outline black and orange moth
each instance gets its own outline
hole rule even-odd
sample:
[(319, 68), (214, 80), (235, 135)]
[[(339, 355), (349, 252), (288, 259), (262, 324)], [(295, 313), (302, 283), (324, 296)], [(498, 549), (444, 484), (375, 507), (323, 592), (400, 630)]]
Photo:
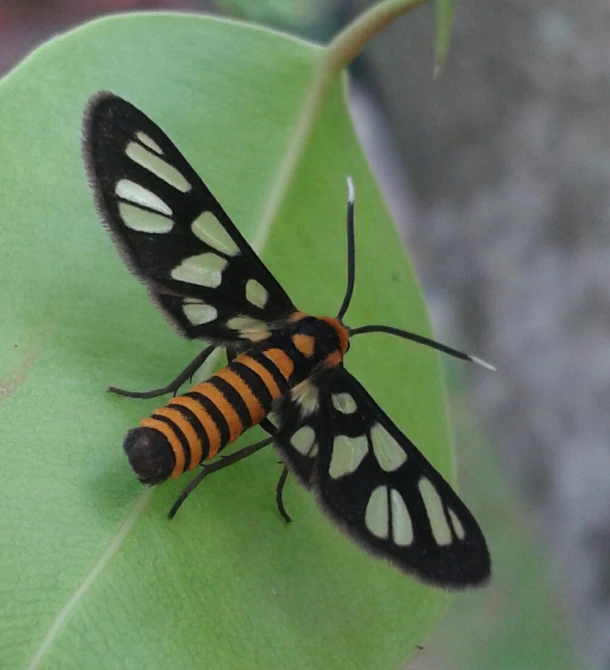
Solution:
[[(421, 336), (389, 326), (375, 325), (351, 328), (343, 320), (351, 301), (355, 278), (354, 189), (348, 178), (347, 221), (348, 287), (336, 317), (314, 317), (298, 310), (182, 154), (154, 122), (127, 101), (106, 92), (93, 96), (85, 111), (83, 149), (87, 173), (101, 218), (127, 267), (145, 284), (154, 303), (182, 337), (206, 341), (209, 345), (167, 386), (140, 394), (111, 387), (112, 392), (141, 399), (174, 393), (174, 397), (127, 433), (123, 447), (139, 481), (153, 486), (202, 466), (169, 513), (172, 517), (187, 495), (204, 477), (273, 443), (284, 465), (275, 494), (281, 515), (289, 521), (281, 496), (288, 472), (305, 488), (312, 491), (319, 507), (349, 538), (401, 570), (440, 588), (459, 589), (484, 583), (490, 574), (490, 556), (478, 523), (450, 486), (343, 365), (350, 338), (365, 333), (388, 333), (488, 367), (485, 362)], [(224, 368), (180, 395), (175, 394), (218, 346), (226, 350), (228, 362)], [(253, 425), (261, 425), (271, 436), (227, 457), (208, 462), (226, 446)]]

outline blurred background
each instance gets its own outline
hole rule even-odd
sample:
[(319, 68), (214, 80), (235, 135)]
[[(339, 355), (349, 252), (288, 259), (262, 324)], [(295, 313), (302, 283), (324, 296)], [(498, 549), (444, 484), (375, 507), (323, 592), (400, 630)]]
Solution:
[[(438, 79), (432, 80), (433, 5), (422, 7), (385, 30), (351, 68), (350, 93), (356, 127), (424, 287), (438, 339), (491, 360), (500, 370), (495, 374), (445, 361), (460, 479), (460, 489), (488, 535), (496, 570), (489, 588), (456, 597), (450, 611), (409, 668), (415, 670), (610, 669), (610, 261), (610, 14), (607, 0), (576, 3), (570, 0), (463, 0), (457, 4), (453, 40), (446, 67)], [(168, 0), (156, 2), (130, 0), (0, 0), (0, 73), (6, 72), (39, 43), (97, 15), (114, 12), (156, 9), (202, 11), (249, 19), (325, 42), (371, 2), (364, 0)]]

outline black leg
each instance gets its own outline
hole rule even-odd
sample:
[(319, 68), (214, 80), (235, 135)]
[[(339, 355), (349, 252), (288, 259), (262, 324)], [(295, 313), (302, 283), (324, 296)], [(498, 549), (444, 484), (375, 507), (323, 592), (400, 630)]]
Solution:
[(269, 434), (269, 435), (274, 436), (277, 434), (278, 430), (271, 422), (271, 421), (267, 419), (263, 419), (258, 425)]
[(245, 447), (230, 455), (222, 457), (221, 459), (208, 465), (203, 465), (201, 470), (189, 483), (183, 490), (170, 510), (168, 516), (172, 520), (179, 508), (187, 497), (201, 482), (208, 475), (235, 463), (255, 453), (272, 442), (273, 437), (269, 437), (247, 447)]
[(207, 359), (217, 347), (217, 345), (210, 345), (202, 351), (181, 371), (177, 377), (164, 387), (144, 392), (137, 392), (129, 391), (110, 386), (108, 392), (127, 397), (144, 399), (156, 397), (170, 393), (175, 393), (183, 383), (191, 378), (196, 371)]
[(291, 523), (291, 517), (287, 513), (284, 506), (283, 501), (283, 491), (287, 477), (288, 473), (288, 469), (284, 466), (276, 487), (276, 503), (280, 514), (287, 523)]

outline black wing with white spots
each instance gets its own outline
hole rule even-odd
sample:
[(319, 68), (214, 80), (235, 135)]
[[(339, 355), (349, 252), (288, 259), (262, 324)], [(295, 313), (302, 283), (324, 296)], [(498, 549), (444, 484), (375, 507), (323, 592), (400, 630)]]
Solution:
[(392, 422), (359, 382), (341, 366), (323, 379), (318, 387), (313, 411), (300, 412), (298, 399), (288, 398), (277, 407), (279, 434), (276, 445), (285, 463), (308, 488), (313, 488), (319, 506), (340, 529), (370, 552), (384, 558), (400, 569), (428, 583), (448, 589), (458, 589), (482, 583), (489, 577), (490, 557), (482, 532), (471, 514), (450, 486), (406, 436)]
[(293, 389), (291, 393), (278, 399), (274, 405), (273, 414), (277, 431), (274, 436), (274, 442), (281, 454), (283, 462), (295, 476), (301, 485), (309, 489), (311, 484), (314, 465), (319, 455), (319, 437), (330, 430), (325, 423), (325, 415), (319, 411), (319, 388), (312, 380), (306, 380)]
[(209, 190), (172, 142), (154, 122), (127, 101), (108, 93), (100, 93), (92, 98), (85, 113), (83, 150), (89, 178), (101, 216), (126, 265), (145, 283), (155, 303), (182, 335), (192, 339), (203, 339), (221, 344), (267, 339), (273, 324), (296, 311), (291, 300), (254, 252)]

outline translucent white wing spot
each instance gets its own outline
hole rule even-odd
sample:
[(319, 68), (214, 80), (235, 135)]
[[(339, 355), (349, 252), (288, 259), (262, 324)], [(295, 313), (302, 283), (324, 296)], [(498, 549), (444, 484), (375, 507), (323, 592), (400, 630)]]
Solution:
[(118, 202), (119, 215), (126, 227), (136, 231), (155, 234), (163, 234), (171, 231), (174, 224), (173, 220), (161, 214), (155, 213), (124, 202)]
[(329, 474), (333, 479), (337, 479), (341, 477), (352, 473), (357, 469), (368, 452), (368, 441), (365, 435), (361, 435), (352, 438), (345, 435), (337, 435), (334, 439), (333, 444), (331, 462), (329, 468)]
[(226, 266), (228, 261), (214, 253), (205, 253), (186, 258), (181, 264), (172, 270), (171, 277), (176, 280), (211, 288), (216, 288), (221, 284), (222, 278), (222, 273)]
[(351, 414), (357, 411), (357, 405), (352, 396), (348, 393), (343, 392), (341, 393), (332, 394), (332, 403), (335, 408), (340, 412), (344, 414)]
[(239, 248), (231, 236), (215, 215), (210, 211), (204, 211), (195, 219), (191, 225), (191, 229), (193, 233), (198, 239), (220, 252), (230, 256), (236, 256), (240, 252)]
[(455, 513), (450, 509), (448, 509), (451, 522), (453, 526), (454, 531), (456, 535), (460, 540), (464, 540), (466, 535), (465, 530), (461, 522)]
[(391, 489), (390, 494), (390, 501), (392, 524), (392, 535), (394, 543), (400, 546), (408, 546), (412, 543), (414, 538), (413, 527), (410, 515), (402, 497), (399, 491), (395, 489)]
[(268, 292), (256, 279), (249, 279), (246, 283), (245, 291), (247, 300), (253, 305), (262, 309), (266, 305), (268, 298)]
[(159, 156), (140, 144), (135, 142), (129, 142), (126, 149), (126, 154), (129, 158), (172, 186), (183, 193), (188, 192), (192, 187), (191, 185), (178, 170)]
[(293, 434), (290, 440), (291, 445), (301, 454), (307, 457), (314, 458), (318, 453), (318, 446), (316, 442), (316, 438), (315, 431), (309, 426), (303, 426)]
[(314, 412), (318, 406), (318, 390), (316, 386), (307, 380), (296, 385), (291, 392), (291, 397), (295, 403), (299, 404), (302, 416), (305, 417)]
[(401, 446), (389, 433), (381, 424), (377, 423), (371, 429), (370, 434), (374, 453), (381, 468), (386, 472), (391, 472), (397, 469), (405, 463), (407, 459), (407, 455)]
[(149, 190), (130, 180), (126, 179), (121, 179), (116, 183), (115, 192), (118, 197), (133, 203), (156, 211), (162, 214), (172, 216), (172, 211), (168, 205), (160, 198)]
[(383, 539), (388, 538), (389, 532), (388, 495), (388, 490), (386, 486), (378, 486), (371, 494), (366, 508), (365, 517), (365, 525), (370, 532), (377, 537)]
[(238, 332), (240, 338), (249, 340), (253, 342), (258, 342), (270, 338), (270, 333), (267, 323), (263, 321), (249, 317), (240, 316), (230, 318), (227, 322), (227, 327)]
[(452, 540), (451, 530), (447, 522), (442, 501), (438, 493), (432, 483), (427, 478), (422, 477), (419, 482), (418, 486), (424, 502), (428, 516), (434, 539), (439, 546), (451, 544)]
[(160, 155), (163, 155), (163, 152), (160, 146), (150, 137), (142, 131), (138, 131), (136, 134), (136, 137), (140, 142)]
[(217, 310), (213, 306), (197, 301), (184, 301), (183, 306), (183, 312), (191, 324), (196, 326), (211, 322), (217, 318), (218, 314)]

